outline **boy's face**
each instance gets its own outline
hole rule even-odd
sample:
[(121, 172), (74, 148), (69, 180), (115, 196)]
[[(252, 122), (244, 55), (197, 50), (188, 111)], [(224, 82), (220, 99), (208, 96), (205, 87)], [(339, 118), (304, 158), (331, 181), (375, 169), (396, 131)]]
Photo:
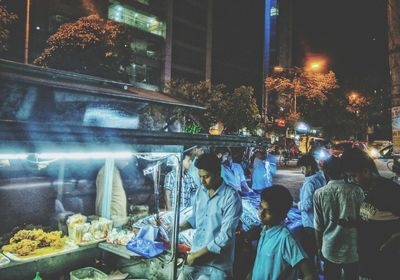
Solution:
[(258, 212), (261, 223), (265, 225), (269, 225), (273, 223), (274, 219), (273, 215), (271, 214), (271, 210), (267, 202), (263, 200), (261, 200), (260, 205), (259, 212)]

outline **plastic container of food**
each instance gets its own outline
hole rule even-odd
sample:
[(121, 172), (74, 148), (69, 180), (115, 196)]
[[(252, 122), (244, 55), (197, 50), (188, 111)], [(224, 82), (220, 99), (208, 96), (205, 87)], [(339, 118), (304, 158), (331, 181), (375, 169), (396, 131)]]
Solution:
[(106, 280), (108, 279), (108, 275), (97, 269), (90, 267), (86, 267), (84, 268), (83, 268), (76, 270), (70, 272), (70, 279), (73, 280)]

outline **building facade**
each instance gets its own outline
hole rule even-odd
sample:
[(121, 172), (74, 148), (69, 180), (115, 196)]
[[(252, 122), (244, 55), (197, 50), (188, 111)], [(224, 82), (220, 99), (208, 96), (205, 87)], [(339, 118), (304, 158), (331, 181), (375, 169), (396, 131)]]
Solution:
[[(47, 38), (56, 32), (63, 23), (72, 22), (81, 17), (94, 14), (128, 25), (134, 39), (128, 44), (131, 52), (130, 66), (125, 69), (129, 77), (129, 82), (138, 87), (153, 90), (161, 90), (166, 82), (171, 79), (183, 79), (194, 82), (201, 80), (210, 79), (211, 71), (212, 17), (211, 0), (113, 0), (107, 1), (95, 0), (30, 0), (29, 41), (29, 60), (30, 64), (39, 55), (45, 47)], [(23, 61), (23, 51), (26, 21), (26, 1), (14, 1), (6, 0), (4, 4), (11, 11), (19, 15), (19, 21), (12, 31), (14, 35), (10, 43), (12, 50), (4, 57), (14, 60)]]

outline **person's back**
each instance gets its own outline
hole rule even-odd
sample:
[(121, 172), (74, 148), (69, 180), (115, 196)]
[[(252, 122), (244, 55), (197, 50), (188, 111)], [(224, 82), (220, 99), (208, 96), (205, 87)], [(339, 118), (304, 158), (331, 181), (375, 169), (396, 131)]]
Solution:
[(260, 151), (256, 151), (255, 155), (256, 155), (253, 162), (252, 175), (252, 183), (251, 188), (254, 190), (261, 192), (264, 188), (269, 187), (272, 185), (272, 180), (269, 162), (265, 159)]
[[(127, 199), (120, 173), (117, 167), (114, 167), (113, 172), (112, 190), (111, 203), (111, 219), (113, 220), (114, 226), (121, 226), (127, 222)], [(96, 181), (96, 215), (100, 216), (103, 210), (102, 207), (102, 202), (104, 194), (104, 177), (105, 167), (103, 166), (100, 170), (97, 176)]]
[(357, 230), (354, 228), (346, 228), (341, 226), (337, 223), (339, 219), (346, 219), (350, 218), (357, 219), (359, 216), (359, 211), (363, 196), (361, 188), (356, 185), (344, 182), (343, 180), (330, 180), (327, 185), (317, 190), (314, 195), (314, 204), (315, 214), (314, 225), (317, 230), (322, 232), (322, 253), (325, 258), (334, 263), (353, 263), (358, 261), (357, 246)]
[(341, 278), (342, 270), (344, 271), (344, 278), (347, 280), (359, 280), (358, 263), (359, 259), (357, 247), (357, 240), (358, 234), (356, 228), (344, 227), (338, 223), (344, 220), (355, 220), (359, 218), (360, 206), (364, 198), (364, 194), (361, 188), (357, 185), (345, 182), (343, 178), (342, 160), (333, 156), (324, 162), (324, 172), (328, 181), (327, 185), (317, 190), (314, 195), (314, 225), (316, 233), (317, 245), (321, 254), (324, 259), (324, 269), (326, 280), (336, 280)]

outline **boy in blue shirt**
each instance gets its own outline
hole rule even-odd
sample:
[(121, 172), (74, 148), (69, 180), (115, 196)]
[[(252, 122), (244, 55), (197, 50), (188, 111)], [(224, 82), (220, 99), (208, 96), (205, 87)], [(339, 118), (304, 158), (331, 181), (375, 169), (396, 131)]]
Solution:
[(270, 280), (283, 279), (288, 280), (297, 279), (298, 271), (301, 271), (304, 280), (317, 279), (313, 268), (302, 249), (284, 223), (285, 218), (293, 203), (293, 199), (290, 193), (285, 187), (278, 185), (273, 185), (272, 187), (264, 189), (261, 194), (261, 199), (259, 211), (259, 217), (263, 227), (258, 244), (257, 254), (252, 273), (251, 279), (256, 280)]

